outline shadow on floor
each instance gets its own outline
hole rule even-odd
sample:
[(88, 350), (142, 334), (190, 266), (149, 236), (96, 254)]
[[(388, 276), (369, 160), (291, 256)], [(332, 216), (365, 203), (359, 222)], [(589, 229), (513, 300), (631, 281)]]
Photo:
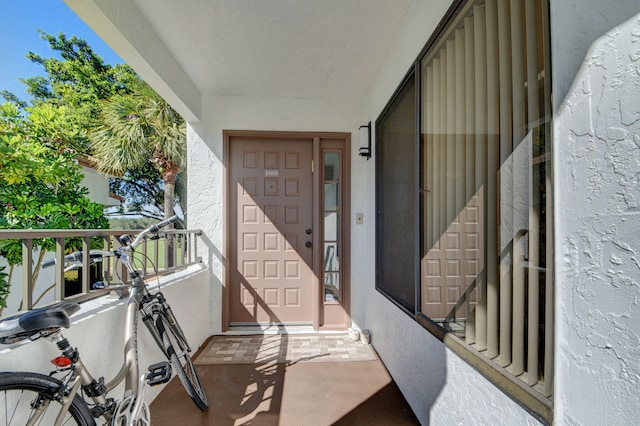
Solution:
[(209, 410), (205, 412), (198, 410), (187, 395), (178, 379), (174, 378), (151, 404), (152, 425), (156, 426), (169, 425), (219, 425), (223, 426), (248, 425), (318, 426), (329, 425), (415, 425), (419, 424), (411, 409), (385, 368), (381, 361), (315, 362), (278, 363), (274, 359), (254, 364), (228, 364), (202, 365), (197, 367), (206, 390), (209, 401)]

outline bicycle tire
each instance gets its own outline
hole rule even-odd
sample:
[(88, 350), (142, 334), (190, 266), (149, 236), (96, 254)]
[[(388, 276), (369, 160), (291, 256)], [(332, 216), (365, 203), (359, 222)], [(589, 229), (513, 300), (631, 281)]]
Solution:
[(200, 410), (204, 411), (208, 409), (208, 399), (200, 378), (196, 370), (189, 353), (188, 345), (180, 336), (168, 318), (161, 312), (156, 319), (156, 327), (162, 340), (164, 349), (184, 388), (195, 404)]
[[(52, 377), (36, 373), (26, 372), (1, 372), (0, 377), (0, 425), (25, 425), (29, 424), (46, 425), (53, 425), (62, 405), (56, 398), (56, 394), (64, 387), (63, 383)], [(62, 424), (67, 425), (95, 426), (96, 424), (87, 404), (80, 396), (76, 394)], [(34, 405), (40, 405), (44, 410), (40, 418), (34, 418), (35, 410)], [(51, 406), (51, 402), (55, 404), (58, 408)]]

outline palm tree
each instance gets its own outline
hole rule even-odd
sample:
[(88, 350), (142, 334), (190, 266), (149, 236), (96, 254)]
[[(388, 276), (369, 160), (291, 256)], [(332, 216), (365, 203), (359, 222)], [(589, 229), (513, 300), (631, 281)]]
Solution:
[[(186, 128), (185, 123), (178, 113), (147, 84), (139, 79), (139, 86), (129, 94), (117, 94), (104, 101), (100, 108), (100, 125), (90, 136), (92, 153), (98, 170), (111, 175), (122, 176), (126, 171), (138, 168), (151, 161), (160, 172), (164, 185), (164, 219), (170, 218), (174, 213), (176, 179), (184, 162), (186, 147)], [(173, 238), (168, 238), (167, 243), (168, 266), (173, 266), (173, 257), (174, 247)]]
[(117, 176), (123, 175), (126, 171), (138, 168), (150, 160), (160, 172), (164, 185), (164, 219), (171, 217), (174, 213), (176, 177), (182, 168), (186, 149), (186, 129), (185, 122), (172, 107), (147, 84), (140, 80), (139, 85), (132, 93), (115, 95), (103, 102), (100, 109), (100, 125), (90, 136), (92, 153), (99, 171)]

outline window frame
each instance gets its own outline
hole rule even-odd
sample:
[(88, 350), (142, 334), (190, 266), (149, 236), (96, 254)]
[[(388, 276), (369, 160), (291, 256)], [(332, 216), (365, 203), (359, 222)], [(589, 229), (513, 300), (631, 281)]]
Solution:
[[(454, 21), (474, 0), (455, 0), (451, 5), (384, 107), (375, 122), (376, 154), (376, 187), (375, 191), (376, 219), (376, 270), (375, 289), (391, 302), (421, 325), (428, 332), (441, 341), (451, 350), (540, 421), (551, 425), (553, 418), (553, 407), (552, 398), (546, 398), (526, 385), (518, 378), (496, 363), (479, 352), (448, 330), (422, 313), (420, 307), (421, 294), (420, 269), (420, 261), (423, 226), (421, 222), (424, 200), (422, 187), (424, 168), (421, 163), (423, 148), (421, 141), (422, 131), (422, 112), (423, 100), (421, 72), (422, 62)], [(379, 249), (380, 241), (379, 226), (380, 204), (379, 181), (385, 177), (380, 176), (379, 161), (380, 152), (379, 147), (382, 121), (412, 79), (414, 84), (415, 114), (413, 118), (415, 126), (415, 138), (414, 145), (416, 180), (414, 187), (416, 199), (415, 213), (417, 236), (414, 240), (415, 246), (415, 272), (413, 281), (415, 290), (414, 310), (410, 310), (396, 299), (379, 284)], [(553, 119), (550, 117), (548, 124), (552, 127)], [(549, 0), (541, 0), (547, 3), (547, 11)], [(553, 219), (553, 211), (549, 212)], [(556, 304), (552, 304), (554, 312)]]
[[(414, 63), (405, 75), (389, 101), (376, 120), (375, 125), (375, 135), (376, 139), (375, 150), (376, 171), (375, 176), (376, 234), (375, 277), (375, 289), (409, 316), (414, 317), (418, 307), (419, 295), (419, 276), (420, 262), (415, 258), (413, 267), (414, 271), (412, 283), (413, 289), (413, 305), (412, 310), (401, 301), (396, 299), (395, 295), (387, 289), (382, 281), (381, 261), (382, 253), (381, 223), (380, 221), (382, 196), (380, 182), (385, 178), (380, 174), (383, 143), (380, 138), (383, 131), (384, 121), (397, 102), (402, 101), (401, 97), (407, 90), (407, 85), (414, 84), (414, 119), (419, 116), (419, 80)], [(413, 187), (414, 195), (418, 192), (420, 167), (418, 154), (420, 147), (415, 144), (415, 138), (419, 136), (420, 123), (415, 122), (414, 127), (414, 161), (413, 165), (416, 178)], [(413, 213), (413, 226), (415, 230), (420, 230), (419, 201), (415, 206)], [(413, 247), (414, 253), (419, 249), (420, 241), (416, 240)]]

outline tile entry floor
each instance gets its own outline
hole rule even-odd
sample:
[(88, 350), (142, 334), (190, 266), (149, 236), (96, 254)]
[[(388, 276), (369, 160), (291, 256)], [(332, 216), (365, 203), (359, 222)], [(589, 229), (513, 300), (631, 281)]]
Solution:
[(259, 426), (390, 425), (418, 425), (417, 420), (408, 404), (371, 346), (352, 341), (346, 334), (215, 336), (208, 340), (194, 358), (209, 400), (209, 409), (204, 412), (198, 410), (187, 395), (178, 379), (174, 377), (150, 406), (153, 425), (219, 425), (228, 426), (251, 425)]
[(211, 338), (196, 358), (196, 365), (222, 364), (226, 363), (237, 364), (250, 364), (275, 361), (281, 363), (355, 361), (367, 361), (376, 360), (377, 356), (371, 346), (351, 339), (347, 334), (305, 334), (301, 335), (275, 334), (273, 335), (243, 336), (218, 336)]

